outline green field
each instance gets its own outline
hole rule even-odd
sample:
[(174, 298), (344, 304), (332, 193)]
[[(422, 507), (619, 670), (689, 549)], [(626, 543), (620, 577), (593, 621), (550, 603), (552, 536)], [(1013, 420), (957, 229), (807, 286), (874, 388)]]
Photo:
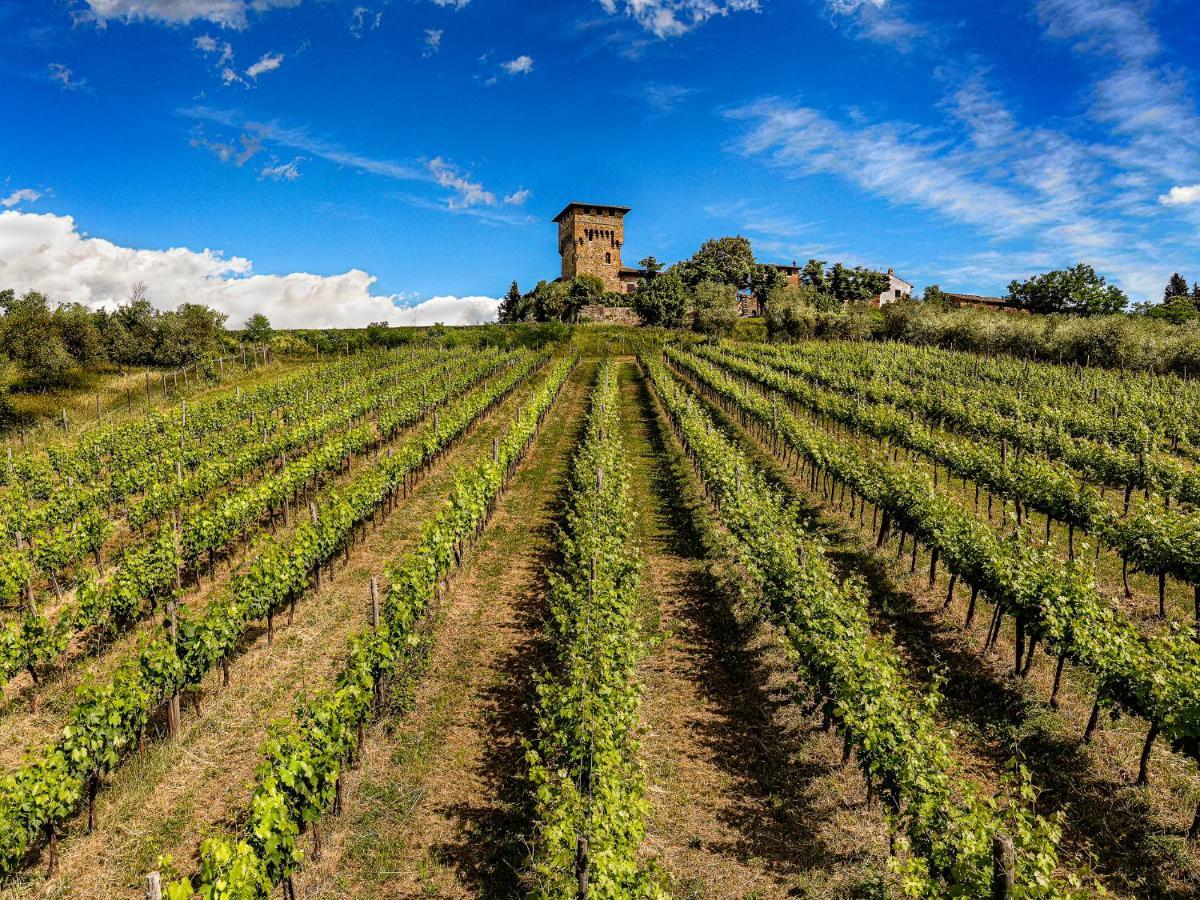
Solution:
[(91, 422), (77, 399), (67, 423), (11, 436), (0, 473), (0, 858), (6, 897), (105, 897), (471, 897), (1191, 897), (1200, 892), (1200, 512), (1200, 386), (1181, 378), (1041, 363), (887, 343), (676, 342), (658, 332), (579, 327), (548, 340), (467, 340), (439, 332), (395, 348), (230, 368), (218, 377), (146, 392), (144, 373), (107, 385)]

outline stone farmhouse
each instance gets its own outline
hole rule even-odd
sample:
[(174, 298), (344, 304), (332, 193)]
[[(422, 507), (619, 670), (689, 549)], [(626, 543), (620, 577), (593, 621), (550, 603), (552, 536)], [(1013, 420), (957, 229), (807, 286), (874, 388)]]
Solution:
[[(561, 277), (569, 280), (580, 275), (591, 275), (600, 278), (606, 291), (632, 295), (645, 274), (644, 270), (623, 266), (622, 251), (624, 243), (624, 220), (631, 207), (571, 202), (552, 220), (558, 227), (558, 247), (561, 260)], [(890, 286), (871, 302), (873, 306), (879, 307), (911, 296), (913, 285), (898, 277), (890, 267), (887, 272)], [(750, 293), (739, 297), (742, 316), (757, 316), (762, 314), (761, 300)], [(787, 278), (788, 284), (799, 285), (802, 269), (794, 263), (776, 266)], [(600, 308), (589, 307), (581, 312), (595, 320)]]

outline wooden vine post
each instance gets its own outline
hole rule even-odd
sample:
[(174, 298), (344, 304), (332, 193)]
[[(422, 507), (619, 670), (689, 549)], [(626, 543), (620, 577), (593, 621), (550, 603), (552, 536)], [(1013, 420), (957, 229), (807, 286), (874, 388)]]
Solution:
[(1012, 839), (1005, 834), (995, 834), (993, 838), (992, 845), (993, 867), (992, 887), (991, 900), (1008, 900), (1011, 896), (1015, 881), (1015, 854)]
[[(170, 597), (166, 605), (167, 626), (172, 646), (177, 648), (177, 639), (178, 635), (176, 609), (176, 601), (182, 586), (181, 561), (181, 537), (178, 517), (174, 531), (175, 563), (175, 591)], [(171, 739), (177, 738), (180, 730), (180, 712), (179, 693), (175, 690), (169, 699), (167, 712), (168, 722), (168, 734)]]
[(587, 837), (581, 835), (578, 839), (577, 845), (576, 860), (577, 893), (580, 900), (586, 900), (589, 895), (589, 843)]
[[(171, 696), (168, 703), (168, 729), (169, 737), (173, 740), (179, 737), (180, 729), (180, 698), (179, 691), (174, 691)], [(167, 610), (169, 635), (174, 646), (177, 642), (178, 635), (177, 628), (176, 602), (174, 598), (169, 601)]]
[[(318, 520), (318, 515), (315, 502), (310, 500), (309, 505), (310, 516), (312, 524), (316, 527)], [(322, 575), (320, 561), (316, 567), (316, 586), (319, 591), (322, 586)]]
[(162, 892), (161, 875), (158, 871), (150, 873), (147, 877), (147, 881), (146, 900), (162, 900)]

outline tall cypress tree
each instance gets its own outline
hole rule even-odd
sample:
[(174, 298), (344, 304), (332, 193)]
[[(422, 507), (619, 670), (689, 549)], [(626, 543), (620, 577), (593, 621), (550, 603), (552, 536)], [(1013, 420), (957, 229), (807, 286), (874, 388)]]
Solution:
[(498, 312), (498, 321), (502, 324), (508, 324), (515, 321), (522, 297), (520, 290), (515, 279), (499, 305)]
[(1168, 306), (1177, 303), (1190, 301), (1189, 290), (1187, 281), (1178, 273), (1174, 273), (1171, 277), (1165, 289), (1163, 303)]

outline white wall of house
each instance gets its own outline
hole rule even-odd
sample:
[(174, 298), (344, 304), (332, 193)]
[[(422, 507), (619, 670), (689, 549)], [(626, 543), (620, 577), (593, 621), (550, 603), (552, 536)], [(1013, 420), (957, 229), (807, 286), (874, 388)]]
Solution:
[(895, 276), (893, 272), (889, 270), (888, 274), (889, 284), (889, 288), (878, 296), (878, 303), (880, 306), (895, 302), (904, 298), (911, 298), (913, 285)]

